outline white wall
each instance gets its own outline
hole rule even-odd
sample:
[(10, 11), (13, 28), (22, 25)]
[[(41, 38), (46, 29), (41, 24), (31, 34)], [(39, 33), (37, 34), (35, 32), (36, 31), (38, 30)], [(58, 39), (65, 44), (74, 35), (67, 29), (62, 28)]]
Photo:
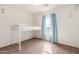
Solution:
[[(79, 47), (79, 36), (78, 35), (79, 35), (79, 27), (78, 26), (79, 25), (79, 8), (78, 9), (74, 11), (72, 8), (73, 8), (73, 5), (63, 5), (56, 8), (53, 10), (49, 12), (48, 12), (48, 15), (49, 13), (53, 13), (54, 12), (56, 13), (56, 16), (57, 16), (58, 40), (59, 43), (66, 44), (66, 45), (74, 46), (74, 47)], [(35, 19), (36, 22), (35, 22), (37, 26), (40, 26), (41, 25), (41, 18), (43, 16), (43, 14), (45, 14), (45, 13), (36, 14)], [(39, 37), (39, 34), (40, 32), (37, 32), (37, 35)], [(70, 17), (70, 12), (72, 16)], [(47, 13), (46, 13), (47, 14)]]
[[(42, 20), (42, 14), (35, 14), (34, 17), (35, 23), (34, 21), (34, 26), (38, 27), (42, 27), (41, 26), (42, 21), (41, 23)], [(34, 32), (34, 36), (41, 39), (42, 38), (41, 33), (41, 29), (40, 31), (36, 31)]]
[[(32, 23), (33, 19), (33, 15), (29, 13), (25, 12), (22, 11), (16, 8), (14, 8), (8, 5), (5, 5), (5, 15), (1, 15), (1, 12), (0, 15), (0, 47), (2, 47), (8, 45), (12, 43), (14, 43), (18, 41), (17, 39), (19, 38), (15, 37), (11, 37), (11, 32), (12, 30), (11, 29), (12, 25), (22, 24), (26, 24), (28, 26), (32, 26), (33, 24)], [(23, 40), (26, 39), (28, 39), (32, 37), (32, 34), (30, 33), (26, 34), (23, 35), (25, 36)], [(16, 36), (15, 33), (14, 35)]]
[[(79, 26), (78, 28), (79, 22), (79, 15), (78, 17), (79, 13), (79, 6), (78, 9), (74, 9), (73, 11), (73, 7), (75, 6), (71, 5), (64, 5), (60, 7), (56, 9), (55, 8), (55, 12), (57, 16), (57, 20), (58, 30), (58, 42), (64, 44), (76, 47), (79, 47), (79, 35), (78, 37), (79, 33)], [(70, 16), (71, 14), (71, 18)]]

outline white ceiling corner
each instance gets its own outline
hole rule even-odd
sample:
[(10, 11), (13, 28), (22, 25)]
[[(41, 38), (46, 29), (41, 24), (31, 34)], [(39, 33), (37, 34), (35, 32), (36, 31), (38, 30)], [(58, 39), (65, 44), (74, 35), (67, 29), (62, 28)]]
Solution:
[(53, 4), (48, 4), (48, 6), (46, 6), (43, 4), (36, 5), (32, 4), (12, 4), (11, 6), (15, 8), (22, 9), (20, 10), (26, 11), (32, 13), (36, 13), (45, 12), (50, 10), (59, 5)]

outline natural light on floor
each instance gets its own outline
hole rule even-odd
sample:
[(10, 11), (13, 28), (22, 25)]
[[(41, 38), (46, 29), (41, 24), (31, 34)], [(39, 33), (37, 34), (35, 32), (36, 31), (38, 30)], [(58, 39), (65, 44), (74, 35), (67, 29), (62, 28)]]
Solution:
[(45, 43), (44, 44), (43, 52), (44, 50), (43, 54), (51, 54), (52, 52), (52, 45)]

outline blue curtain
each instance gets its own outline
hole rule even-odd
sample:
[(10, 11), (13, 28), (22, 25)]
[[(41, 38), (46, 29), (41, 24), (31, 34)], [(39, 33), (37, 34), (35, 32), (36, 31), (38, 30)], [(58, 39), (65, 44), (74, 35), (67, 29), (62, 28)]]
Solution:
[(53, 43), (57, 43), (58, 35), (57, 30), (57, 26), (56, 17), (55, 13), (54, 13), (50, 15), (51, 17), (51, 37), (50, 41)]
[(42, 35), (42, 39), (45, 39), (46, 37), (46, 19), (45, 21), (46, 16), (43, 16), (42, 19), (42, 31), (41, 29)]

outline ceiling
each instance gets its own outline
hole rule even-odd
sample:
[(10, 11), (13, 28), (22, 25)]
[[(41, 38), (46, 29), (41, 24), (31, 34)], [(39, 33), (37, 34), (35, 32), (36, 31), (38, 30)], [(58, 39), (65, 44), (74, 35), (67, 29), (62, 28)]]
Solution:
[(59, 5), (53, 4), (14, 4), (13, 6), (13, 4), (9, 6), (16, 8), (17, 8), (21, 10), (26, 11), (31, 13), (35, 13), (46, 12), (52, 9), (57, 6)]

